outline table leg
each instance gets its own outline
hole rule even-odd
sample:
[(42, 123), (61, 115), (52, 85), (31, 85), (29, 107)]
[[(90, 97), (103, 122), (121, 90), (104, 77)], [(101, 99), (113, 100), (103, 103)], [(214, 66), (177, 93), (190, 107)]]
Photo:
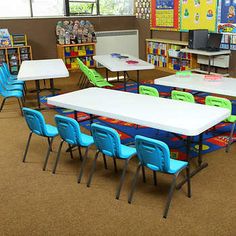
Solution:
[(53, 96), (55, 96), (55, 91), (54, 84), (54, 80), (52, 79), (50, 79), (50, 88)]
[(119, 83), (119, 72), (117, 72), (117, 80)]
[(124, 71), (124, 91), (126, 91), (126, 73), (128, 72)]
[(78, 121), (78, 117), (76, 109), (74, 112), (74, 118), (77, 122)]
[(139, 76), (140, 78), (139, 74), (139, 70), (137, 70), (137, 93), (139, 93), (139, 84), (140, 86), (139, 80)]
[(35, 80), (36, 87), (37, 97), (38, 108), (40, 109), (41, 108), (40, 103), (40, 84), (39, 80)]
[[(197, 174), (200, 171), (208, 166), (208, 163), (204, 162), (203, 164), (202, 161), (202, 147), (203, 135), (202, 132), (199, 136), (199, 143), (198, 160), (198, 167), (191, 172), (190, 174), (190, 178)], [(190, 143), (188, 143), (189, 142), (187, 138), (187, 158), (188, 162), (190, 163), (189, 153), (190, 149)], [(178, 189), (179, 189), (187, 182), (187, 178), (184, 179), (184, 180), (179, 183), (176, 187)]]

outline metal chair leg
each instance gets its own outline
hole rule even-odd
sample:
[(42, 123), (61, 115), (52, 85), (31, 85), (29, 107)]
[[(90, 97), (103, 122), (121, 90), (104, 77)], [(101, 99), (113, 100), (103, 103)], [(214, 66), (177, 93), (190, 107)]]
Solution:
[(226, 151), (228, 154), (230, 147), (230, 146), (232, 143), (233, 135), (235, 127), (236, 122), (234, 122), (232, 126), (229, 139), (228, 143), (226, 147)]
[(52, 151), (52, 147), (53, 139), (54, 139), (52, 136), (51, 140), (48, 136), (48, 140), (49, 144), (47, 153), (43, 167), (43, 171), (45, 171), (47, 164), (50, 153)]
[(119, 171), (117, 169), (116, 158), (114, 156), (113, 160), (115, 173), (116, 172)]
[(146, 183), (146, 178), (144, 166), (142, 166), (142, 172), (143, 178), (143, 182)]
[(19, 98), (17, 98), (20, 109), (22, 117), (23, 115), (22, 106), (21, 102)]
[(87, 160), (88, 151), (89, 147), (87, 147), (85, 152), (85, 156), (84, 156), (81, 168), (80, 173), (78, 179), (78, 181), (76, 182), (80, 183), (83, 175), (83, 171)]
[(54, 166), (52, 173), (55, 174), (59, 159), (60, 159), (60, 155), (62, 146), (64, 142), (63, 140), (62, 140), (59, 147), (56, 160)]
[(108, 169), (107, 165), (106, 158), (105, 154), (103, 154), (104, 168), (107, 169)]
[(95, 157), (93, 163), (92, 169), (90, 174), (89, 179), (87, 183), (87, 187), (91, 187), (90, 186), (92, 179), (92, 177), (96, 167), (96, 161), (98, 157), (99, 153), (98, 149), (95, 155)]
[(128, 199), (128, 203), (131, 204), (134, 192), (136, 185), (137, 180), (139, 173), (141, 165), (141, 164), (140, 162), (138, 166), (132, 182), (132, 185), (130, 193)]
[(190, 172), (189, 163), (186, 169), (187, 184), (188, 192), (188, 197), (191, 198), (191, 179)]
[(1, 105), (0, 109), (0, 113), (1, 112), (7, 98), (4, 98)]
[(122, 188), (125, 176), (128, 165), (130, 159), (127, 159), (125, 162), (124, 168), (122, 174), (120, 181), (120, 183), (117, 189), (116, 195), (116, 199), (118, 200), (120, 196), (121, 188)]
[(164, 211), (163, 218), (167, 218), (167, 216), (169, 208), (173, 195), (174, 190), (176, 185), (176, 180), (177, 176), (175, 174), (173, 178), (173, 179), (169, 192), (166, 205)]
[(23, 162), (25, 162), (28, 151), (29, 146), (33, 132), (30, 132), (27, 143), (24, 155), (23, 160)]
[(80, 159), (80, 161), (83, 161), (83, 157), (81, 151), (81, 147), (79, 145), (78, 147)]
[(157, 182), (156, 171), (153, 171), (153, 175), (154, 185), (157, 186)]
[(72, 147), (69, 143), (68, 145), (71, 158), (72, 159), (74, 159), (72, 151)]

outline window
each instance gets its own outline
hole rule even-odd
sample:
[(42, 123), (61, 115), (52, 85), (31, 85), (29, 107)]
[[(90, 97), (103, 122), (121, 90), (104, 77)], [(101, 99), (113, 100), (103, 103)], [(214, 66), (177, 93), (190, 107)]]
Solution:
[(0, 16), (3, 17), (30, 17), (31, 15), (30, 5), (30, 1), (28, 0), (3, 0), (5, 1), (1, 1), (0, 10)]
[(32, 8), (33, 16), (64, 16), (64, 0), (31, 0), (32, 4)]
[(102, 15), (132, 15), (134, 10), (134, 0), (66, 0), (66, 15), (70, 16), (77, 15), (85, 14), (86, 15), (95, 15), (93, 14)]
[(79, 15), (96, 15), (98, 14), (97, 9), (97, 0), (67, 0), (66, 3), (66, 15), (70, 16)]
[(32, 17), (55, 16), (62, 16), (93, 15), (132, 15), (134, 8), (134, 0), (2, 0), (0, 7), (0, 18), (9, 17), (9, 18), (24, 17)]

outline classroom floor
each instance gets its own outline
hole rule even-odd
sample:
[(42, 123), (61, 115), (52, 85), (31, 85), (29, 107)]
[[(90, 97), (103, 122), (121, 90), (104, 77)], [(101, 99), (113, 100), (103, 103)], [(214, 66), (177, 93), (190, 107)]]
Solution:
[[(66, 146), (64, 146), (56, 175), (51, 174), (52, 168), (60, 140), (58, 136), (53, 145), (53, 150), (46, 171), (41, 171), (47, 147), (47, 140), (39, 137), (33, 136), (26, 163), (22, 163), (22, 159), (29, 132), (24, 119), (20, 114), (17, 103), (14, 99), (7, 103), (0, 115), (0, 138), (1, 142), (0, 163), (0, 235), (145, 235), (214, 235), (230, 236), (236, 235), (236, 180), (236, 144), (232, 144), (230, 152), (226, 154), (224, 149), (204, 155), (204, 161), (208, 162), (209, 166), (192, 179), (192, 199), (186, 198), (186, 186), (175, 192), (167, 219), (162, 218), (165, 203), (171, 179), (163, 174), (157, 174), (158, 186), (153, 186), (152, 173), (148, 172), (147, 184), (143, 183), (140, 175), (132, 205), (127, 203), (127, 197), (133, 175), (137, 165), (137, 160), (133, 159), (129, 166), (124, 185), (119, 201), (115, 199), (115, 192), (124, 162), (118, 161), (119, 173), (114, 172), (112, 160), (108, 159), (108, 170), (104, 170), (102, 158), (99, 159), (96, 171), (90, 188), (85, 187), (95, 150), (94, 146), (89, 152), (90, 159), (87, 164), (84, 177), (81, 184), (77, 184), (77, 178), (81, 163), (76, 149), (74, 153), (75, 159), (71, 159), (69, 154), (65, 152)], [(71, 79), (61, 79), (55, 80), (56, 87), (62, 88), (62, 92), (76, 90), (78, 74), (73, 74)], [(54, 124), (54, 110), (41, 111), (48, 123)], [(152, 79), (163, 75), (156, 71), (141, 73), (142, 79)], [(28, 94), (26, 106), (35, 105), (35, 94)], [(33, 84), (28, 84), (28, 88), (32, 88)]]

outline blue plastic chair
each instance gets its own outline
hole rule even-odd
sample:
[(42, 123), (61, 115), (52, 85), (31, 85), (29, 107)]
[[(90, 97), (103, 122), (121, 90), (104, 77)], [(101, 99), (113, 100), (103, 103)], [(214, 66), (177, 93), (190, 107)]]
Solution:
[(0, 70), (4, 77), (7, 79), (7, 83), (10, 84), (19, 84), (24, 85), (24, 81), (17, 80), (16, 78), (11, 76), (10, 74), (9, 76), (9, 73), (6, 69), (6, 67), (2, 65), (0, 68)]
[(31, 139), (33, 133), (40, 136), (45, 137), (48, 139), (48, 149), (43, 167), (43, 170), (45, 170), (47, 165), (48, 160), (50, 153), (51, 150), (52, 152), (52, 143), (54, 138), (58, 135), (58, 131), (57, 128), (51, 125), (45, 123), (45, 120), (42, 114), (38, 111), (29, 108), (25, 108), (25, 107), (21, 110), (23, 110), (24, 116), (27, 124), (30, 130), (30, 132), (27, 143), (26, 148), (23, 159), (23, 162), (25, 162), (29, 147)]
[(152, 171), (165, 173), (173, 176), (172, 184), (170, 188), (166, 205), (164, 211), (163, 217), (166, 218), (168, 213), (168, 211), (172, 198), (174, 190), (176, 186), (176, 180), (179, 174), (183, 169), (187, 169), (188, 189), (188, 196), (191, 197), (190, 181), (188, 163), (183, 161), (175, 160), (170, 158), (170, 153), (169, 148), (164, 142), (149, 138), (143, 136), (137, 135), (135, 138), (135, 142), (139, 164), (133, 179), (131, 190), (129, 195), (128, 202), (131, 203), (137, 179), (139, 174), (140, 168), (142, 166), (146, 167)]
[(22, 107), (24, 104), (23, 98), (23, 94), (22, 91), (16, 90), (9, 91), (5, 90), (1, 83), (0, 84), (0, 94), (3, 98), (3, 100), (1, 104), (0, 111), (1, 112), (5, 103), (7, 99), (12, 98), (16, 98), (18, 101), (21, 113), (23, 115), (22, 111)]
[(136, 156), (136, 149), (131, 147), (126, 146), (121, 144), (120, 137), (116, 130), (115, 130), (111, 128), (100, 125), (94, 123), (94, 124), (91, 125), (91, 129), (95, 144), (97, 148), (91, 172), (87, 183), (87, 187), (90, 187), (92, 177), (96, 167), (96, 161), (98, 157), (99, 153), (102, 153), (105, 158), (106, 155), (112, 157), (114, 162), (115, 170), (117, 171), (116, 163), (115, 161), (116, 159), (120, 159), (125, 161), (125, 163), (119, 185), (116, 192), (116, 199), (119, 199), (120, 194), (122, 186), (124, 181), (126, 170), (128, 166), (129, 161), (135, 154)]
[[(52, 173), (55, 174), (59, 159), (60, 159), (60, 155), (62, 146), (64, 142), (68, 143), (69, 145), (70, 151), (72, 146), (76, 146), (79, 147), (79, 151), (81, 147), (85, 147), (86, 149), (79, 177), (79, 181), (81, 180), (83, 172), (83, 169), (87, 158), (88, 152), (89, 147), (94, 143), (93, 137), (89, 135), (85, 134), (81, 132), (80, 127), (77, 121), (71, 118), (59, 115), (55, 115), (55, 121), (57, 125), (58, 131), (61, 138), (62, 139), (59, 147), (57, 156)], [(80, 155), (81, 159), (82, 159), (81, 153), (80, 151)], [(71, 152), (71, 157), (73, 158), (72, 154)]]
[(7, 75), (10, 79), (15, 80), (17, 79), (17, 75), (15, 75), (11, 74), (9, 69), (6, 63), (3, 62), (2, 65), (4, 69), (4, 72), (5, 70)]

